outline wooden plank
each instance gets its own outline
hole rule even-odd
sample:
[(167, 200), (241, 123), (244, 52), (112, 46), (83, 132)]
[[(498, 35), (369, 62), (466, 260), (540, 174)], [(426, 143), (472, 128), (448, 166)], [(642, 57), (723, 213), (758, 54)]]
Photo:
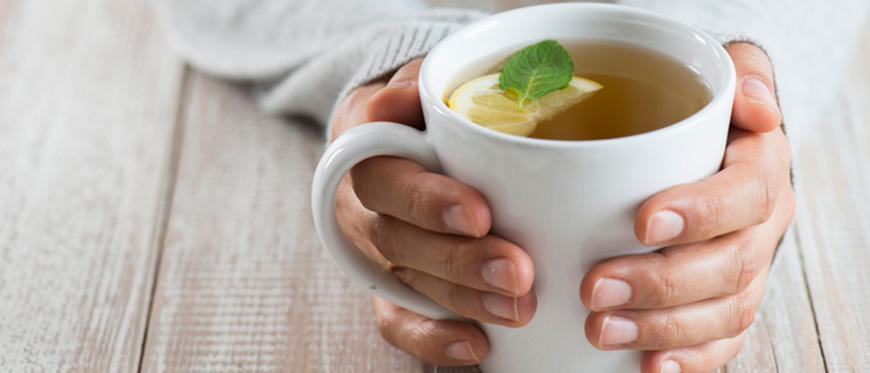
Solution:
[(108, 372), (136, 371), (138, 366), (152, 288), (160, 232), (163, 221), (180, 78), (183, 66), (157, 31), (149, 2), (144, 0), (53, 1), (49, 0), (0, 0), (0, 372), (48, 372), (63, 371)]
[(262, 113), (242, 88), (194, 73), (191, 83), (189, 104), (184, 115), (184, 142), (143, 362), (144, 372), (183, 371), (203, 372), (252, 371), (322, 372), (326, 371), (397, 372), (421, 370), (423, 364), (384, 343), (377, 332), (369, 294), (346, 278), (324, 253), (310, 218), (310, 186), (313, 170), (322, 151), (322, 129), (295, 119), (278, 119)]
[[(319, 253), (319, 245), (308, 220), (307, 187), (319, 150), (310, 144), (318, 142), (317, 130), (301, 129), (257, 113), (250, 100), (233, 87), (198, 76), (194, 79), (192, 99), (185, 118), (188, 124), (185, 152), (167, 243), (144, 366), (146, 371), (188, 370), (199, 371), (254, 370), (324, 371), (417, 371), (422, 365), (383, 343), (377, 336), (367, 297), (346, 279)], [(796, 238), (804, 235), (792, 231), (787, 236), (770, 276), (765, 300), (741, 354), (727, 366), (727, 371), (818, 371), (825, 370)], [(477, 372), (477, 368), (446, 368), (426, 366), (424, 372)], [(289, 320), (276, 319), (274, 313), (289, 309)]]
[(816, 140), (796, 151), (801, 162), (798, 169), (799, 207), (797, 218), (798, 236), (827, 369), (833, 372), (862, 372), (870, 367), (870, 273), (870, 192), (870, 90), (870, 28), (868, 28), (850, 72), (846, 86), (840, 97), (838, 106), (826, 117), (824, 126), (819, 128)]
[(793, 228), (785, 236), (769, 275), (763, 302), (756, 315), (756, 321), (748, 331), (747, 338), (740, 353), (723, 369), (728, 372), (818, 372), (824, 370), (823, 358), (818, 341), (814, 317), (805, 283), (805, 278), (796, 241), (796, 234)]

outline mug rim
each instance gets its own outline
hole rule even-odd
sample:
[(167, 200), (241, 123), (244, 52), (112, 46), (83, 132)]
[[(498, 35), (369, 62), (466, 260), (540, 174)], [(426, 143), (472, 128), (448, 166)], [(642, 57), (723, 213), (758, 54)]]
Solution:
[[(529, 6), (494, 14), (466, 25), (448, 36), (436, 45), (425, 58), (421, 67), (418, 81), (422, 105), (431, 105), (436, 112), (447, 117), (452, 122), (458, 122), (472, 133), (484, 137), (523, 146), (557, 148), (589, 148), (623, 146), (631, 146), (637, 143), (651, 141), (655, 138), (672, 136), (676, 132), (698, 125), (720, 105), (729, 105), (733, 97), (724, 97), (736, 84), (736, 74), (733, 62), (721, 43), (701, 29), (661, 14), (642, 9), (624, 5), (593, 3), (560, 3)], [(494, 27), (505, 18), (513, 17), (518, 13), (534, 11), (546, 11), (556, 15), (566, 11), (578, 11), (616, 12), (635, 18), (642, 18), (658, 26), (666, 27), (670, 30), (691, 35), (709, 46), (708, 50), (716, 59), (724, 64), (725, 79), (722, 85), (715, 90), (711, 89), (711, 100), (703, 107), (685, 119), (651, 131), (625, 136), (603, 139), (582, 140), (542, 139), (508, 134), (486, 128), (460, 116), (448, 108), (444, 100), (438, 99), (439, 94), (430, 90), (428, 80), (436, 78), (428, 76), (435, 59), (427, 57), (434, 55), (439, 56), (453, 44), (461, 42), (464, 36), (481, 32)]]

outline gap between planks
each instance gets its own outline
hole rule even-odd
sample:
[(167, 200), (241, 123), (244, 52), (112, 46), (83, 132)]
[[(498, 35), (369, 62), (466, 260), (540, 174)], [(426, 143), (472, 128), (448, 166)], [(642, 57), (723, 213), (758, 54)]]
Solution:
[[(795, 247), (799, 259), (801, 264), (800, 267), (801, 273), (804, 283), (804, 285), (810, 306), (810, 309), (813, 315), (813, 322), (816, 334), (816, 341), (819, 347), (820, 354), (825, 372), (828, 371), (827, 367), (828, 365), (826, 360), (821, 338), (821, 334), (818, 319), (816, 315), (816, 308), (807, 275), (806, 268), (806, 261), (803, 252), (803, 246), (800, 238), (800, 234), (793, 234)], [(793, 225), (793, 230), (798, 231), (798, 223), (796, 220)]]
[(151, 287), (149, 295), (142, 341), (139, 352), (139, 357), (136, 369), (137, 373), (141, 373), (148, 339), (148, 334), (160, 272), (165, 243), (165, 239), (174, 195), (175, 187), (178, 176), (179, 166), (184, 137), (185, 117), (190, 96), (191, 80), (191, 71), (189, 66), (185, 64), (181, 72), (179, 92), (174, 125), (172, 142), (166, 181), (163, 188), (165, 197), (159, 205), (156, 216), (161, 220), (157, 222), (152, 238), (156, 248), (156, 259), (152, 262), (154, 266)]

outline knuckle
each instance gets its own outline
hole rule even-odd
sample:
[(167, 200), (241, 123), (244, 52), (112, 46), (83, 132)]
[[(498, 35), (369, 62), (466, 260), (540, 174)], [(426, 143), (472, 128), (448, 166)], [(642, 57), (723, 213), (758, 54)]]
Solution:
[(742, 293), (752, 282), (756, 277), (761, 269), (758, 259), (757, 250), (751, 242), (744, 242), (737, 245), (736, 250), (738, 250), (737, 255), (732, 256), (735, 260), (734, 269), (732, 270), (733, 284), (731, 295)]
[[(463, 306), (465, 304), (463, 294), (459, 285), (451, 285), (446, 286), (446, 294), (444, 301), (447, 304), (443, 304), (451, 310), (460, 314), (466, 313)], [(466, 314), (465, 316), (470, 316)]]
[(756, 222), (760, 224), (768, 220), (773, 214), (776, 206), (778, 191), (775, 187), (771, 176), (766, 173), (758, 173), (754, 179), (755, 181), (755, 188), (758, 199), (761, 214)]
[(433, 343), (432, 339), (437, 329), (437, 322), (433, 320), (425, 320), (410, 327), (406, 332), (408, 333), (407, 340), (407, 345), (403, 347), (413, 355), (425, 361), (431, 361), (430, 354), (431, 346)]
[(446, 279), (455, 279), (461, 272), (461, 267), (464, 262), (460, 259), (463, 257), (460, 253), (461, 250), (455, 245), (449, 245), (442, 250), (443, 254), (440, 265), (442, 273)]
[(664, 318), (662, 323), (658, 329), (658, 332), (655, 337), (655, 342), (657, 347), (667, 348), (673, 346), (677, 346), (681, 340), (685, 337), (685, 329), (680, 319), (672, 314), (668, 313)]
[(402, 186), (407, 199), (405, 205), (407, 209), (408, 217), (414, 221), (419, 222), (424, 222), (430, 205), (429, 200), (426, 196), (425, 192), (415, 184), (409, 181)]
[(673, 273), (669, 271), (663, 271), (656, 275), (655, 276), (655, 289), (653, 293), (656, 298), (653, 303), (660, 305), (670, 305), (675, 303), (678, 292), (677, 285)]
[(404, 251), (396, 247), (395, 236), (392, 232), (394, 230), (393, 225), (388, 217), (378, 214), (372, 218), (366, 233), (369, 240), (380, 253), (390, 262), (397, 265), (406, 265), (406, 259), (404, 255)]
[(735, 337), (750, 327), (754, 323), (756, 307), (755, 306), (755, 302), (749, 299), (745, 296), (738, 296), (733, 298), (732, 305), (732, 314), (731, 321), (727, 327), (727, 333), (728, 337)]
[(733, 333), (732, 337), (735, 337), (739, 335), (744, 331), (748, 329), (754, 322), (755, 318), (755, 311), (744, 314), (740, 319), (739, 326), (739, 331)]
[(697, 216), (701, 218), (700, 224), (696, 224), (696, 229), (698, 229), (703, 236), (709, 236), (714, 227), (718, 227), (721, 222), (724, 201), (717, 197), (703, 198), (697, 206), (698, 212)]
[(383, 229), (384, 222), (382, 217), (379, 214), (370, 218), (368, 224), (366, 224), (366, 229), (365, 234), (369, 241), (376, 247), (380, 248), (382, 245), (383, 234), (381, 232)]

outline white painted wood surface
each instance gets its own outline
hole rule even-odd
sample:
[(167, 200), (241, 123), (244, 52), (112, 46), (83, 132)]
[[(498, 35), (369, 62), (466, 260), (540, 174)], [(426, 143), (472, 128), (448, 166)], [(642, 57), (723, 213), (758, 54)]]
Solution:
[(138, 368), (153, 283), (158, 247), (156, 238), (162, 229), (174, 127), (181, 65), (159, 32), (147, 0), (52, 1), (48, 0), (1, 0), (0, 5), (0, 372), (113, 372), (134, 371)]
[(869, 26), (850, 72), (848, 81), (836, 105), (831, 108), (817, 140), (798, 150), (800, 157), (798, 178), (799, 198), (799, 212), (796, 225), (808, 285), (827, 369), (833, 372), (857, 372), (870, 371), (870, 28)]
[(182, 151), (144, 358), (143, 372), (223, 372), (248, 371), (324, 372), (328, 371), (385, 372), (421, 370), (422, 364), (380, 340), (368, 294), (342, 275), (322, 250), (310, 217), (310, 185), (314, 167), (322, 150), (322, 129), (298, 120), (285, 120), (269, 117), (260, 112), (242, 87), (235, 86), (195, 73), (191, 76), (182, 122), (184, 130)]
[[(246, 87), (229, 84), (185, 69), (166, 45), (146, 0), (97, 1), (0, 0), (0, 372), (79, 371), (83, 372), (256, 371), (321, 372), (477, 372), (475, 368), (428, 367), (386, 344), (378, 335), (368, 295), (341, 274), (323, 252), (312, 227), (308, 198), (311, 173), (322, 148), (321, 130), (299, 119), (269, 117), (257, 109)], [(730, 372), (860, 372), (870, 369), (870, 209), (870, 39), (865, 38), (863, 51), (855, 59), (849, 81), (817, 139), (797, 151), (798, 221), (786, 238), (770, 274), (765, 299), (741, 353), (722, 370)]]

